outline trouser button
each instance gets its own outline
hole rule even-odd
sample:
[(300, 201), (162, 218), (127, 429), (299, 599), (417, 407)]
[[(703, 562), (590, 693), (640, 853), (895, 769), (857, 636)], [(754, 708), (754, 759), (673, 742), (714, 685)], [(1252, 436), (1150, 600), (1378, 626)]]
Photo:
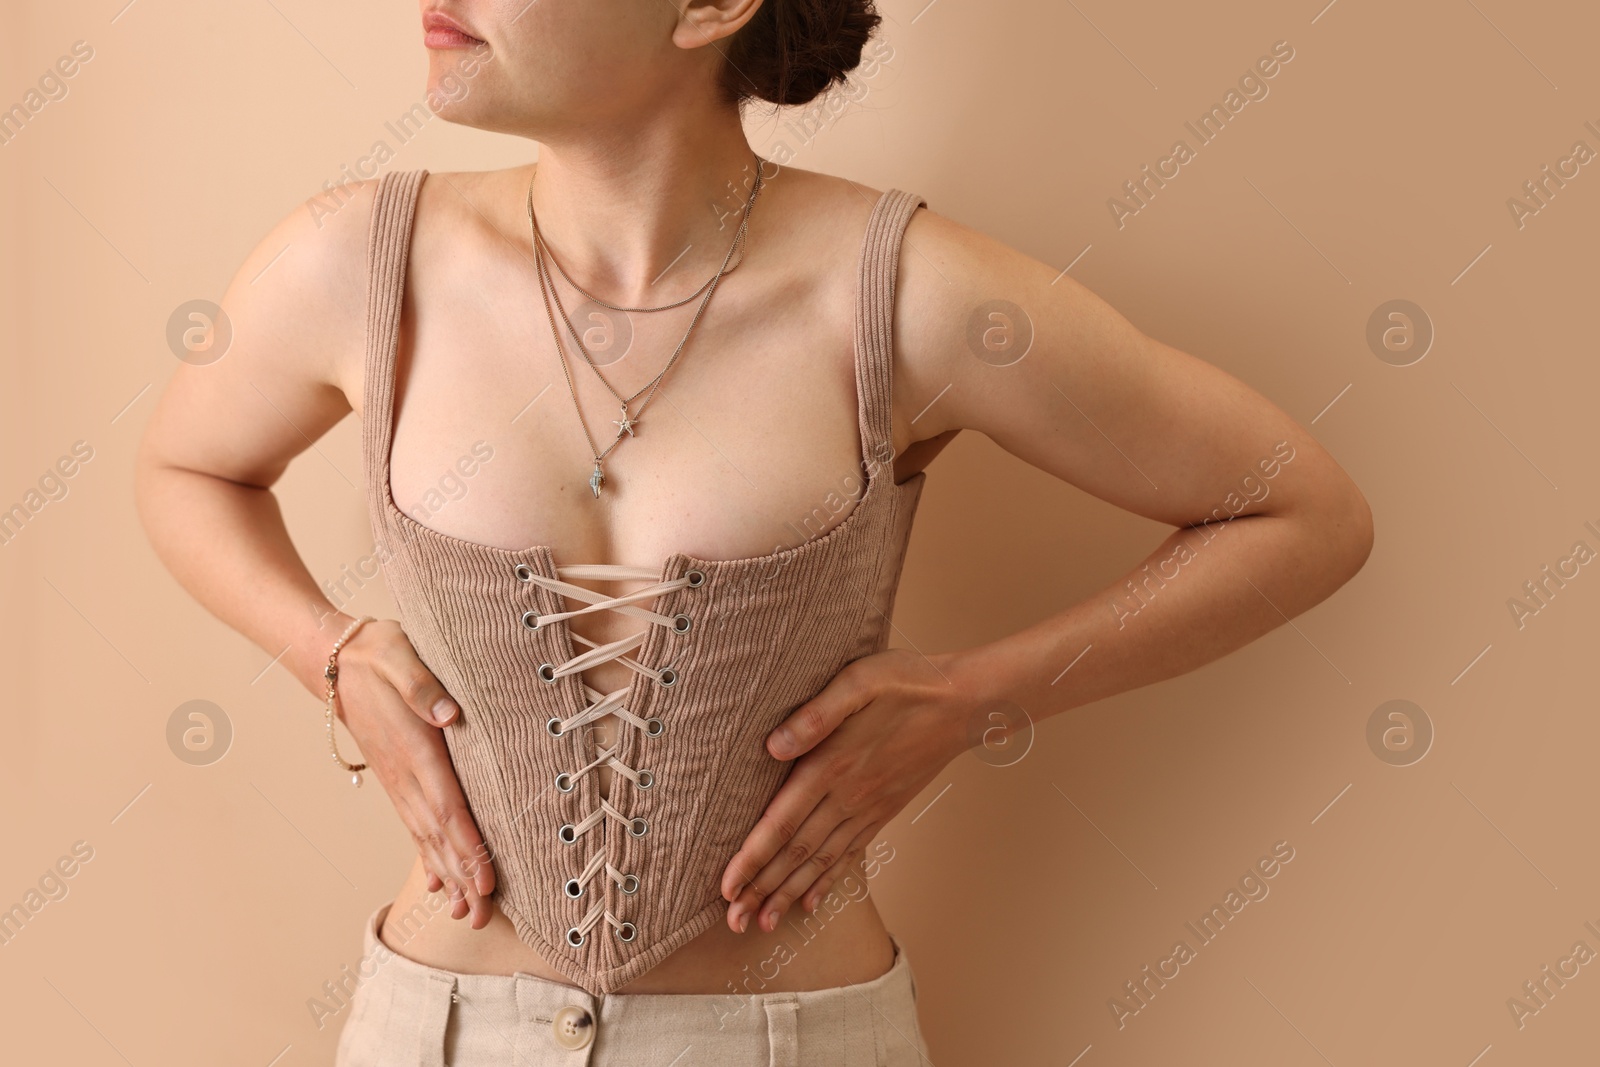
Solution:
[(555, 1040), (563, 1049), (576, 1050), (586, 1047), (593, 1039), (595, 1028), (593, 1018), (587, 1010), (575, 1005), (567, 1005), (559, 1009), (554, 1015), (552, 1026)]

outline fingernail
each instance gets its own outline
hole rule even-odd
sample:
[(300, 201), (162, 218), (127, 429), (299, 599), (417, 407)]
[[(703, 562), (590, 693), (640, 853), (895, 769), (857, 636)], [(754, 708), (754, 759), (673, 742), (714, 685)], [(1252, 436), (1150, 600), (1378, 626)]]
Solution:
[(790, 751), (793, 745), (793, 735), (787, 726), (781, 726), (774, 732), (772, 748), (775, 753), (780, 756)]
[(744, 933), (748, 927), (750, 916), (749, 912), (743, 912), (738, 919), (739, 930)]
[(771, 910), (767, 912), (767, 919), (769, 923), (769, 929), (775, 929), (775, 927), (779, 917), (779, 912), (776, 910)]
[(432, 707), (432, 713), (434, 721), (441, 724), (447, 722), (450, 718), (453, 712), (453, 708), (450, 701), (446, 699), (441, 699)]

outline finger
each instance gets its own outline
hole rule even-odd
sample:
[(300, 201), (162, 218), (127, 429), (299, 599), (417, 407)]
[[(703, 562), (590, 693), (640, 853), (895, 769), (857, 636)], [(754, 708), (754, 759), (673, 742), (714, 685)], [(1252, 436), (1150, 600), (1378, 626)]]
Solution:
[(482, 899), (494, 890), (493, 866), (487, 860), (487, 848), (469, 812), (450, 758), (447, 744), (439, 730), (430, 729), (414, 719), (395, 719), (399, 736), (394, 743), (404, 756), (411, 780), (403, 791), (411, 808), (411, 822), (422, 834), (439, 838), (438, 851), (448, 865), (436, 872), (443, 881), (458, 880), (472, 911), (474, 929), (488, 923), (489, 913)]
[(827, 793), (826, 776), (804, 765), (798, 765), (769, 803), (765, 811), (725, 870), (721, 883), (723, 898), (734, 902), (753, 877), (787, 845)]
[[(405, 642), (391, 641), (384, 647), (383, 659), (366, 661), (383, 684), (377, 687), (382, 716), (373, 716), (378, 709), (366, 704), (364, 720), (373, 727), (375, 750), (371, 764), (423, 858), (429, 891), (450, 891), (454, 917), (472, 914), (474, 929), (488, 924), (490, 910), (477, 884), (487, 879), (492, 887), (492, 872), (479, 870), (486, 864), (463, 861), (461, 851), (473, 857), (481, 840), (467, 818), (468, 829), (460, 827), (465, 808), (452, 768), (448, 772), (450, 789), (441, 788), (439, 766), (449, 767), (448, 749), (438, 728), (431, 728), (417, 712), (417, 701), (429, 698), (431, 685), (444, 692)], [(419, 777), (419, 768), (432, 768), (432, 774)], [(402, 646), (404, 654), (398, 656), (387, 650)]]
[[(454, 877), (445, 876), (445, 889), (452, 901), (452, 917), (458, 919), (467, 918), (472, 929), (480, 929), (487, 924), (489, 915), (487, 902), (477, 892), (471, 882)], [(443, 863), (449, 868), (453, 868), (460, 862), (447, 849), (444, 853)]]
[[(833, 851), (824, 853), (821, 864), (815, 862), (817, 854), (847, 817), (836, 805), (824, 800), (769, 862), (762, 867), (741, 892), (731, 907), (737, 917), (747, 913), (754, 916), (765, 907), (766, 900), (796, 870), (808, 864), (815, 864), (813, 878), (836, 860), (851, 837), (835, 842)], [(775, 929), (775, 922), (763, 912), (757, 920), (765, 929)]]
[(842, 859), (820, 877), (816, 881), (802, 896), (799, 906), (809, 915), (817, 910), (823, 898), (827, 895), (844, 871), (860, 860), (861, 854), (852, 853)]
[(395, 642), (390, 646), (389, 659), (381, 666), (385, 679), (401, 696), (410, 710), (421, 720), (435, 726), (447, 725), (459, 715), (459, 707), (431, 671), (423, 664), (407, 642)]
[(451, 912), (452, 918), (459, 920), (471, 913), (471, 906), (465, 898), (465, 895), (460, 884), (452, 881), (447, 884), (452, 905)]
[[(456, 855), (429, 802), (423, 783), (416, 777), (414, 764), (419, 753), (426, 759), (430, 745), (444, 745), (439, 733), (420, 723), (404, 726), (402, 732), (414, 732), (414, 736), (396, 739), (394, 747), (400, 750), (389, 760), (374, 766), (397, 813), (410, 835), (424, 864), (429, 892), (449, 891), (451, 883), (460, 877), (464, 866)], [(392, 762), (402, 768), (398, 772), (387, 769)], [(402, 718), (400, 722), (407, 725), (415, 720)]]
[(449, 872), (442, 857), (429, 840), (415, 798), (419, 788), (411, 774), (404, 772), (401, 778), (395, 778), (385, 765), (373, 763), (372, 770), (376, 773), (405, 829), (412, 839), (424, 867), (428, 892), (439, 892), (443, 887), (443, 876)]
[(474, 893), (486, 897), (492, 893), (495, 881), (488, 845), (482, 841), (463, 800), (449, 800), (444, 802), (430, 801), (430, 812), (448, 844), (447, 851), (452, 863), (452, 874)]
[(445, 876), (446, 884), (452, 891), (453, 896), (460, 899), (464, 907), (454, 918), (470, 917), (470, 926), (474, 929), (481, 929), (486, 926), (491, 916), (490, 905), (486, 894), (481, 893), (475, 881), (466, 873), (482, 867), (459, 853), (451, 842), (443, 827), (436, 824), (435, 833), (443, 843), (440, 847), (440, 852), (449, 873)]
[(422, 822), (416, 817), (414, 805), (396, 796), (395, 806), (413, 840), (427, 875), (428, 892), (445, 892), (447, 896), (454, 896), (449, 878), (449, 862), (431, 838)]
[(492, 917), (488, 902), (483, 899), (492, 888), (493, 877), (490, 865), (465, 858), (480, 856), (483, 842), (468, 814), (442, 734), (412, 716), (391, 712), (393, 726), (386, 737), (393, 761), (403, 768), (397, 781), (386, 784), (389, 792), (427, 863), (447, 891), (455, 883), (465, 904), (452, 907), (453, 918), (471, 916), (473, 929), (481, 929)]
[(862, 708), (867, 701), (868, 695), (858, 673), (846, 666), (814, 697), (792, 711), (767, 739), (767, 749), (774, 758), (782, 760), (793, 759), (807, 752), (827, 737), (847, 718)]
[(877, 835), (878, 827), (871, 824), (867, 829), (860, 833), (841, 859), (819, 877), (816, 881), (800, 898), (801, 906), (807, 913), (815, 912), (823, 900), (840, 879), (852, 871), (864, 869), (865, 849)]
[(846, 853), (845, 857), (827, 869), (800, 897), (800, 909), (809, 916), (821, 906), (822, 900), (847, 873), (854, 869), (866, 859), (866, 849), (857, 849), (851, 853)]
[(458, 864), (454, 869), (455, 876), (470, 884), (477, 895), (486, 896), (493, 892), (495, 879), (488, 848), (472, 818), (442, 737), (435, 733), (426, 737), (421, 751), (413, 757), (413, 772), (420, 784), (425, 803), (433, 821), (442, 831)]
[(413, 841), (427, 874), (429, 892), (449, 892), (453, 876), (452, 864), (442, 846), (443, 837), (432, 832), (425, 802), (421, 798), (421, 787), (409, 775), (404, 788), (393, 791), (394, 804)]
[(860, 832), (859, 820), (846, 820), (834, 828), (816, 849), (792, 869), (776, 888), (771, 891), (761, 905), (760, 923), (765, 929), (774, 930), (791, 903), (807, 890), (827, 871), (848, 853), (849, 848)]
[(429, 798), (427, 789), (422, 782), (414, 779), (405, 794), (409, 816), (407, 821), (415, 827), (413, 835), (452, 898), (452, 917), (458, 919), (470, 916), (472, 929), (481, 929), (490, 919), (488, 903), (478, 891), (475, 884), (464, 876), (464, 872), (472, 869), (456, 849), (441, 819), (439, 810)]

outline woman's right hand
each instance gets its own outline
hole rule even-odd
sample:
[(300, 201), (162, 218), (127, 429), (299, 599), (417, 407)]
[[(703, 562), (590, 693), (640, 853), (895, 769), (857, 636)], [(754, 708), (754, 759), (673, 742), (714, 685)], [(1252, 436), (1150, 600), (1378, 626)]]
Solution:
[(468, 808), (440, 729), (460, 715), (460, 708), (421, 660), (397, 620), (380, 619), (365, 624), (345, 644), (338, 654), (335, 712), (360, 747), (363, 758), (382, 785), (411, 834), (427, 870), (429, 892), (448, 889), (452, 901), (451, 916), (458, 919), (471, 915), (471, 928), (482, 929), (491, 918), (494, 875), (489, 853)]

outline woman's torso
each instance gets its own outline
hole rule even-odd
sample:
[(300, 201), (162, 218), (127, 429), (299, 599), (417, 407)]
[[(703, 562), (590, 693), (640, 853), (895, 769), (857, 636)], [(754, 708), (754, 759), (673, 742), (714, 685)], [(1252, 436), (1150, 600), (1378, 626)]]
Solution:
[[(826, 176), (785, 169), (765, 187), (751, 219), (747, 253), (719, 285), (683, 353), (640, 418), (636, 437), (624, 440), (606, 459), (607, 486), (597, 500), (587, 486), (593, 462), (561, 368), (533, 269), (527, 227), (520, 210), (530, 168), (498, 172), (429, 175), (416, 201), (395, 359), (389, 487), (394, 505), (418, 524), (467, 542), (511, 550), (548, 545), (557, 563), (632, 563), (654, 569), (676, 552), (714, 561), (762, 556), (824, 534), (847, 519), (859, 496), (862, 452), (856, 378), (857, 274), (863, 231), (879, 194)], [(796, 933), (805, 916), (793, 905), (778, 930), (734, 933), (720, 920), (617, 991), (723, 993), (747, 973), (761, 973), (769, 989), (811, 989), (864, 981), (889, 969), (893, 947), (868, 895)], [(678, 343), (699, 300), (657, 315), (589, 315), (565, 281), (556, 281), (568, 313), (617, 391), (627, 397), (659, 371)], [(475, 932), (464, 922), (434, 920), (406, 933), (384, 931), (390, 945), (422, 963), (468, 973), (526, 973), (561, 981), (570, 979), (521, 939), (510, 919), (497, 912), (487, 928)], [(568, 365), (594, 441), (603, 449), (615, 432), (616, 402), (577, 356)], [(903, 483), (929, 461), (938, 445), (912, 446), (908, 399), (899, 396), (893, 417), (893, 483)], [(602, 643), (639, 631), (639, 622), (614, 612), (597, 612), (570, 621), (571, 631)], [(582, 672), (583, 682), (605, 693), (637, 681), (621, 663), (609, 662)], [(403, 916), (426, 895), (420, 860), (389, 914)], [(662, 282), (663, 298), (684, 295), (704, 277), (671, 274)], [(354, 407), (361, 410), (365, 369), (358, 360), (344, 378)], [(647, 584), (643, 581), (591, 581), (584, 585), (617, 596)], [(614, 744), (618, 724), (606, 719), (592, 725), (597, 744)], [(737, 199), (730, 193), (720, 253), (735, 233)], [(781, 943), (806, 945), (779, 969), (770, 964)], [(605, 766), (596, 769), (602, 796), (616, 788)]]

